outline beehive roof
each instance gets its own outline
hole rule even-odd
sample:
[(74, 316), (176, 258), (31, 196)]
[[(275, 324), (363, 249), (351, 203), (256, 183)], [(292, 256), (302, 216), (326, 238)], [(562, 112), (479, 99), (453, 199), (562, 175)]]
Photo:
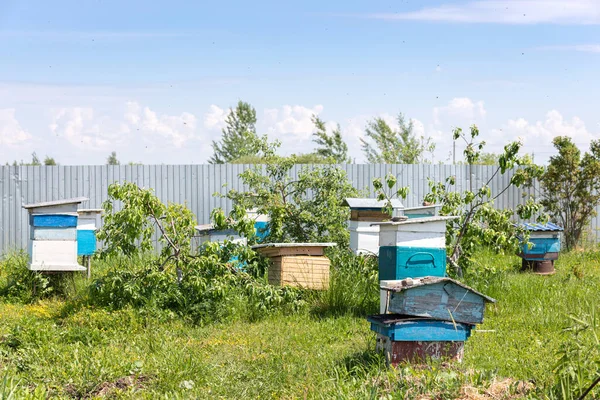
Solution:
[(399, 292), (405, 290), (409, 290), (417, 287), (435, 284), (442, 282), (452, 283), (457, 285), (482, 297), (487, 302), (495, 303), (496, 300), (479, 292), (472, 288), (454, 279), (446, 277), (441, 277), (427, 276), (420, 278), (408, 278), (401, 280), (390, 282), (385, 282), (380, 285), (381, 289), (390, 291)]
[(68, 204), (78, 204), (90, 200), (85, 197), (76, 197), (78, 198), (65, 199), (53, 201), (42, 202), (24, 205), (22, 207), (25, 209), (48, 207), (63, 205)]
[[(376, 199), (370, 198), (345, 198), (341, 205), (350, 207), (352, 209), (382, 209), (386, 206), (386, 202), (382, 200), (381, 201)], [(404, 208), (402, 202), (398, 199), (391, 199), (392, 208), (396, 209), (400, 209)]]

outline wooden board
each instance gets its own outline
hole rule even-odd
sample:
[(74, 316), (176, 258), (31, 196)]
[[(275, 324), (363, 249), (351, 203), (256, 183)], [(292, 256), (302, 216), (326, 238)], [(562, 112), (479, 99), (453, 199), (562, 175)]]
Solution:
[(484, 317), (485, 303), (483, 298), (469, 290), (450, 282), (442, 282), (429, 285), (410, 288), (397, 292), (391, 292), (389, 298), (388, 311), (392, 313), (402, 314), (470, 324), (478, 324), (483, 322)]
[(464, 341), (393, 341), (384, 335), (378, 334), (377, 337), (376, 349), (383, 352), (385, 356), (387, 365), (396, 367), (399, 364), (404, 362), (421, 363), (431, 359), (436, 360), (449, 360), (461, 362), (464, 354)]
[(270, 258), (274, 257), (285, 256), (305, 255), (312, 256), (324, 256), (324, 247), (311, 247), (307, 246), (305, 247), (268, 247), (257, 249), (258, 252), (263, 255)]
[(269, 283), (274, 285), (289, 286), (293, 286), (319, 290), (326, 289), (329, 285), (330, 260), (326, 257), (322, 256), (280, 256), (271, 258), (271, 264), (268, 271), (268, 275)]
[(41, 227), (30, 227), (30, 239), (35, 240), (70, 240), (72, 241), (77, 239), (77, 231), (75, 227), (67, 228)]
[(351, 220), (358, 221), (371, 221), (378, 222), (388, 220), (391, 218), (388, 214), (383, 212), (380, 210), (351, 210)]
[(32, 215), (30, 221), (30, 225), (34, 227), (51, 227), (60, 228), (77, 227), (77, 215), (57, 214), (41, 214), (39, 215)]
[(77, 264), (77, 241), (33, 240), (30, 244), (29, 252), (30, 256), (30, 260), (29, 269), (39, 271), (83, 271), (85, 268)]
[(371, 324), (371, 330), (388, 337), (393, 341), (466, 341), (470, 335), (473, 326), (466, 324), (427, 319), (408, 319), (390, 323), (382, 322), (376, 319), (377, 315), (366, 318)]
[(93, 255), (96, 251), (96, 238), (94, 230), (89, 230), (77, 229), (77, 254), (80, 256), (89, 256)]

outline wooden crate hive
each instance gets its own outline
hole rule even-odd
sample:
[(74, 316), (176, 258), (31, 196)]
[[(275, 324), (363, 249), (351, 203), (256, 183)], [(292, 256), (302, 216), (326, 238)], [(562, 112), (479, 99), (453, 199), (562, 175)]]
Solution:
[(28, 266), (29, 270), (49, 272), (78, 271), (86, 271), (84, 267), (78, 264), (77, 255), (77, 232), (78, 216), (77, 205), (89, 199), (81, 197), (79, 198), (69, 199), (31, 204), (22, 206), (29, 212), (30, 237), (29, 248), (30, 260)]
[[(350, 219), (348, 224), (350, 233), (350, 248), (356, 254), (373, 254), (377, 255), (379, 252), (379, 226), (372, 226), (372, 222), (382, 222), (390, 219), (390, 216), (384, 212), (385, 202), (376, 199), (362, 198), (347, 198), (342, 202), (342, 206), (346, 206), (350, 208)], [(393, 214), (398, 215), (402, 214), (403, 204), (395, 198), (392, 202)]]
[(253, 246), (253, 248), (263, 255), (270, 259), (270, 264), (268, 272), (268, 279), (270, 284), (280, 286), (292, 286), (308, 289), (323, 290), (329, 287), (330, 260), (324, 254), (324, 249), (327, 247), (335, 246), (335, 243), (269, 243)]

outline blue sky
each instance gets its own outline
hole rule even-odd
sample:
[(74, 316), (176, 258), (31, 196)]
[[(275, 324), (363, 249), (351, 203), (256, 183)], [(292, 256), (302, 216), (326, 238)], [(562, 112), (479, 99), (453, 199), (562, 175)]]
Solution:
[(414, 120), (417, 133), (437, 142), (434, 162), (447, 161), (452, 127), (478, 124), (490, 151), (498, 152), (504, 143), (521, 137), (527, 149), (542, 163), (552, 154), (551, 137), (569, 134), (583, 147), (600, 135), (600, 116), (597, 111), (600, 98), (600, 0), (363, 1), (245, 2), (232, 1), (223, 4), (175, 0), (170, 1), (106, 0), (66, 1), (2, 0), (0, 10), (0, 162), (30, 159), (30, 154), (51, 155), (61, 164), (102, 164), (113, 149), (123, 162), (166, 163), (203, 163), (212, 154), (211, 141), (219, 138), (228, 107), (242, 99), (256, 106), (260, 131), (282, 140), (284, 153), (312, 151), (310, 115), (317, 113), (332, 126), (339, 123), (356, 162), (364, 162), (359, 143), (367, 121), (378, 115), (392, 122), (399, 111)]

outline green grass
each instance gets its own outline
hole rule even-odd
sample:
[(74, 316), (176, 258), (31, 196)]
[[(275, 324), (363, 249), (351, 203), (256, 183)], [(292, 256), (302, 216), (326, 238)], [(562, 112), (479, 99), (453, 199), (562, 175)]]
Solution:
[[(477, 398), (474, 393), (492, 392), (499, 383), (505, 382), (504, 394), (534, 398), (562, 398), (557, 372), (563, 370), (582, 386), (589, 383), (600, 366), (599, 349), (595, 334), (600, 333), (595, 311), (600, 303), (600, 253), (564, 254), (557, 264), (557, 275), (544, 277), (517, 272), (519, 258), (482, 253), (478, 258), (480, 272), (466, 277), (464, 281), (498, 300), (487, 308), (485, 321), (466, 343), (464, 363), (459, 364), (432, 363), (426, 366), (403, 366), (397, 369), (386, 368), (384, 358), (374, 350), (374, 336), (362, 314), (376, 305), (377, 293), (367, 300), (358, 292), (354, 300), (338, 292), (314, 296), (306, 309), (295, 315), (272, 314), (255, 322), (240, 318), (200, 327), (167, 311), (126, 309), (115, 311), (89, 307), (77, 299), (85, 284), (77, 278), (67, 300), (45, 300), (26, 305), (6, 300), (0, 301), (0, 398), (90, 398), (106, 396), (117, 398), (389, 398)], [(346, 285), (357, 292), (356, 279), (334, 281), (337, 292)], [(360, 305), (350, 307), (344, 312), (343, 302), (355, 302)], [(532, 388), (527, 395), (519, 393), (520, 385)], [(97, 262), (96, 274), (101, 274), (105, 266)], [(570, 394), (577, 389), (569, 385)]]

